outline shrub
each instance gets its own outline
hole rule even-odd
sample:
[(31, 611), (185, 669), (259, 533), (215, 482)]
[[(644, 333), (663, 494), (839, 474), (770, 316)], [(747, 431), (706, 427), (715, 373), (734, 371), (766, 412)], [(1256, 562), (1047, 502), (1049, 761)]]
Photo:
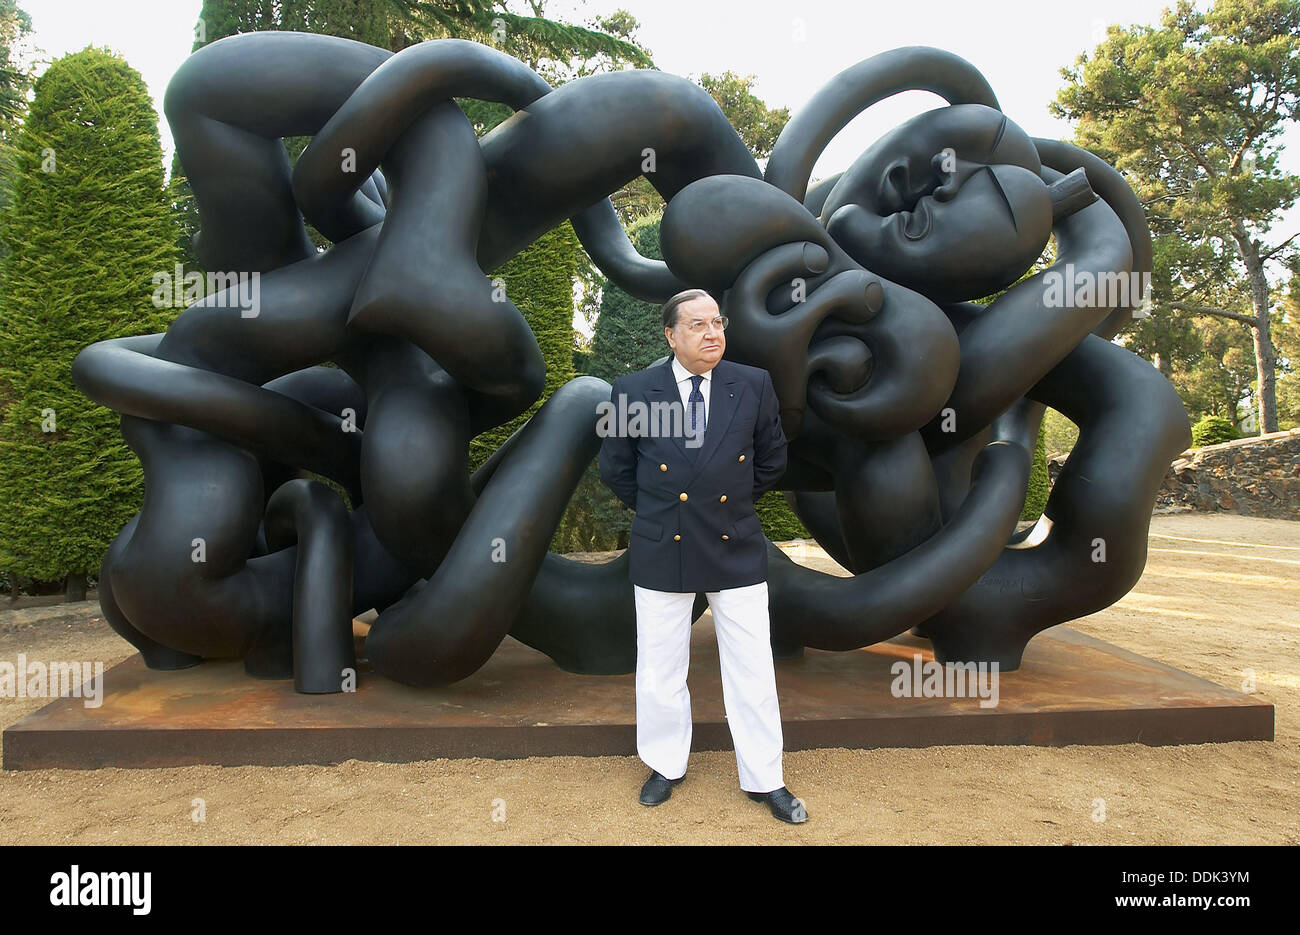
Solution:
[(1221, 443), (1237, 439), (1241, 436), (1233, 423), (1225, 417), (1213, 415), (1206, 415), (1192, 426), (1192, 441), (1193, 447), (1202, 447)]

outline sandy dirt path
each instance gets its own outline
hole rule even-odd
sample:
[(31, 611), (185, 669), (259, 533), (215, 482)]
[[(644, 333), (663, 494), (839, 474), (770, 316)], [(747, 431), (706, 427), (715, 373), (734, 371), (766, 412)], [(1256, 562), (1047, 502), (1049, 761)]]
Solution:
[[(1257, 693), (1276, 707), (1276, 741), (1169, 747), (955, 747), (864, 751), (833, 749), (786, 753), (786, 784), (807, 803), (811, 819), (799, 827), (782, 824), (738, 790), (733, 752), (692, 753), (688, 777), (667, 804), (650, 810), (635, 800), (647, 770), (636, 757), (437, 760), (397, 765), (351, 761), (335, 766), (0, 772), (0, 842), (33, 844), (172, 843), (803, 843), (1300, 844), (1300, 522), (1200, 514), (1155, 517), (1147, 573), (1120, 604), (1070, 625), (1084, 632), (1239, 690), (1252, 670)], [(108, 667), (129, 655), (130, 647), (94, 617), (39, 625), (13, 621), (0, 627), (0, 658), (103, 659)], [(41, 706), (44, 701), (0, 699), (0, 724), (8, 725)], [(195, 798), (205, 800), (205, 821), (192, 820)], [(505, 821), (492, 820), (496, 800), (504, 803)], [(822, 558), (798, 559), (830, 570)]]

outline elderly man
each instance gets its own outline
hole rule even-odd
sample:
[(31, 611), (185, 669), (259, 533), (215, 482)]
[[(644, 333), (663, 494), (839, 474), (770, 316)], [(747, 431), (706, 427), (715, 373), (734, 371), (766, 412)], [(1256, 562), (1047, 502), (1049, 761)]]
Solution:
[(640, 793), (641, 804), (658, 805), (670, 797), (673, 786), (684, 779), (693, 731), (687, 677), (693, 605), (697, 592), (706, 592), (717, 634), (726, 713), (735, 748), (741, 788), (754, 800), (767, 803), (773, 815), (792, 824), (808, 820), (805, 805), (785, 788), (782, 775), (783, 740), (770, 639), (766, 545), (753, 501), (779, 481), (787, 466), (787, 447), (772, 381), (765, 370), (724, 360), (726, 320), (708, 291), (691, 288), (670, 298), (661, 313), (671, 357), (667, 361), (615, 379), (610, 398), (617, 410), (637, 404), (653, 413), (672, 412), (682, 416), (679, 431), (606, 435), (598, 459), (603, 480), (635, 513), (629, 544), (630, 578), (634, 586), (637, 626), (636, 714), (638, 754), (652, 770)]

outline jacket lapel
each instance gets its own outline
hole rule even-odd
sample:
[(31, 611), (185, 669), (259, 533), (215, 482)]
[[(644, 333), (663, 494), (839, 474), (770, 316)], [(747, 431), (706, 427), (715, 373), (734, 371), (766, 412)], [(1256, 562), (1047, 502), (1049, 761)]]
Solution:
[[(687, 482), (692, 481), (715, 453), (737, 410), (738, 396), (744, 389), (743, 385), (736, 382), (726, 361), (721, 359), (713, 371), (703, 447), (693, 450), (695, 468)], [(671, 381), (671, 361), (669, 377)]]
[[(648, 401), (652, 404), (651, 412), (664, 411), (653, 408), (654, 403), (676, 404), (680, 409), (681, 401), (672, 368), (673, 356), (669, 355), (664, 364), (655, 368), (651, 383), (647, 390)], [(699, 449), (686, 449), (684, 433), (673, 433), (672, 440), (681, 456), (691, 462), (698, 453)], [(706, 445), (709, 431), (706, 423)]]
[[(705, 435), (702, 446), (697, 448), (687, 448), (685, 433), (673, 434), (672, 440), (678, 451), (694, 467), (687, 483), (693, 480), (719, 447), (722, 436), (726, 434), (737, 410), (739, 396), (744, 392), (744, 385), (735, 380), (728, 361), (723, 359), (715, 367), (712, 375)], [(681, 400), (672, 366), (673, 356), (669, 355), (663, 364), (655, 368), (651, 383), (647, 390), (648, 402), (660, 402), (681, 406)]]

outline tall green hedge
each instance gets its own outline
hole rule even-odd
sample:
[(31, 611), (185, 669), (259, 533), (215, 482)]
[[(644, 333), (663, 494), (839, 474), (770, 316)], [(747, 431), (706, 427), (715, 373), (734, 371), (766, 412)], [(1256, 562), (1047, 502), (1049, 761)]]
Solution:
[(1046, 434), (1042, 425), (1040, 425), (1029, 476), (1026, 497), (1021, 516), (1021, 521), (1036, 521), (1041, 515), (1046, 505), (1050, 490), (1050, 480), (1046, 456)]
[(539, 344), (546, 367), (546, 379), (542, 396), (525, 412), (508, 423), (480, 434), (470, 444), (471, 469), (476, 469), (517, 429), (525, 423), (557, 389), (573, 378), (573, 281), (579, 261), (580, 242), (570, 223), (565, 221), (490, 274), (492, 279), (504, 280), (506, 295), (524, 316)]
[[(606, 280), (602, 282), (600, 311), (595, 325), (590, 352), (583, 355), (586, 372), (612, 383), (616, 376), (644, 368), (669, 351), (663, 338), (659, 306), (636, 299)], [(606, 551), (626, 547), (633, 513), (617, 499), (600, 478), (597, 462), (593, 459), (576, 490), (563, 524), (551, 547), (557, 551)], [(660, 216), (651, 216), (634, 222), (628, 229), (628, 237), (640, 254), (655, 259), (662, 259), (658, 242)]]
[(11, 253), (0, 272), (0, 569), (46, 581), (95, 572), (108, 545), (142, 500), (142, 476), (137, 460), (121, 439), (117, 414), (85, 398), (70, 380), (70, 365), (79, 351), (98, 340), (164, 331), (176, 310), (153, 306), (153, 274), (172, 271), (177, 255), (165, 191), (157, 120), (144, 79), (122, 59), (105, 50), (90, 48), (55, 61), (36, 83), (29, 115), (16, 142), (13, 197), (0, 219)]
[[(643, 369), (670, 351), (663, 334), (660, 306), (634, 298), (607, 280), (603, 286), (599, 315), (594, 330), (591, 349), (591, 373), (611, 383), (617, 376)], [(640, 254), (653, 259), (662, 259), (659, 242), (661, 215), (654, 215), (634, 222), (628, 229), (628, 238)]]

